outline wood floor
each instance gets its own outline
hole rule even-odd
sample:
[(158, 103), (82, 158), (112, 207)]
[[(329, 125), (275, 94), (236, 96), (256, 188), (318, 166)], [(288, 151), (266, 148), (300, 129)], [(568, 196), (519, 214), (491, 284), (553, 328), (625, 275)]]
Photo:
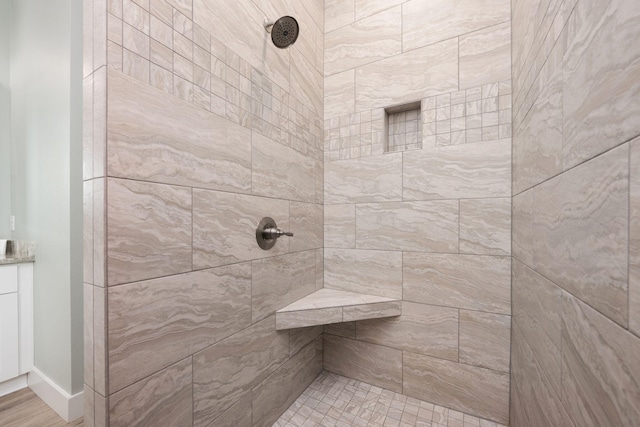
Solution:
[(82, 418), (68, 424), (61, 418), (35, 394), (28, 388), (23, 389), (0, 398), (0, 426), (5, 427), (62, 427), (66, 426), (81, 427), (84, 425)]

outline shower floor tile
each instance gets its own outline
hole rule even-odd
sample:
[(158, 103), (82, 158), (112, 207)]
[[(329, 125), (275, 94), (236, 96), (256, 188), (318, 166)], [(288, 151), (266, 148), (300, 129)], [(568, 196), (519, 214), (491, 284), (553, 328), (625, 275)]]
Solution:
[(457, 411), (392, 392), (366, 383), (323, 371), (279, 419), (275, 422), (274, 427), (410, 427), (505, 427), (505, 426)]

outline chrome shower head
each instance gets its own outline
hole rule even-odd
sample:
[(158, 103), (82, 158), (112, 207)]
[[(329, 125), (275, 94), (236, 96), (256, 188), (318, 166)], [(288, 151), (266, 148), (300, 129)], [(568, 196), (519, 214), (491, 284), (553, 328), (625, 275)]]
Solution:
[(265, 19), (265, 29), (270, 32), (272, 41), (276, 47), (283, 49), (288, 47), (295, 43), (299, 34), (299, 25), (295, 18), (288, 16), (284, 16), (274, 22), (270, 22)]

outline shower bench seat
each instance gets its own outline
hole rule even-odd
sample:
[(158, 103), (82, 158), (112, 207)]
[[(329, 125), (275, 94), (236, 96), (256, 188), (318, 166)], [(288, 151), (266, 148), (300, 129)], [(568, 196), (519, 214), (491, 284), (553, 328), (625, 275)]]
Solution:
[(373, 295), (323, 288), (292, 303), (276, 312), (276, 329), (280, 330), (328, 324), (361, 320), (397, 316), (401, 315), (401, 300)]

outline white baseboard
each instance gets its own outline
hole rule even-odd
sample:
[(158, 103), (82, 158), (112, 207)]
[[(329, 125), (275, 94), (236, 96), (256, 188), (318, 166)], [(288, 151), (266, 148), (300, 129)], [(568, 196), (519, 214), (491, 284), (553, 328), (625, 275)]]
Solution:
[(34, 367), (28, 375), (28, 385), (33, 391), (37, 395), (61, 417), (68, 423), (83, 416), (84, 412), (84, 392), (80, 392), (73, 395), (69, 394), (36, 368)]
[(27, 387), (27, 374), (21, 375), (15, 378), (0, 383), (0, 397), (14, 392)]

